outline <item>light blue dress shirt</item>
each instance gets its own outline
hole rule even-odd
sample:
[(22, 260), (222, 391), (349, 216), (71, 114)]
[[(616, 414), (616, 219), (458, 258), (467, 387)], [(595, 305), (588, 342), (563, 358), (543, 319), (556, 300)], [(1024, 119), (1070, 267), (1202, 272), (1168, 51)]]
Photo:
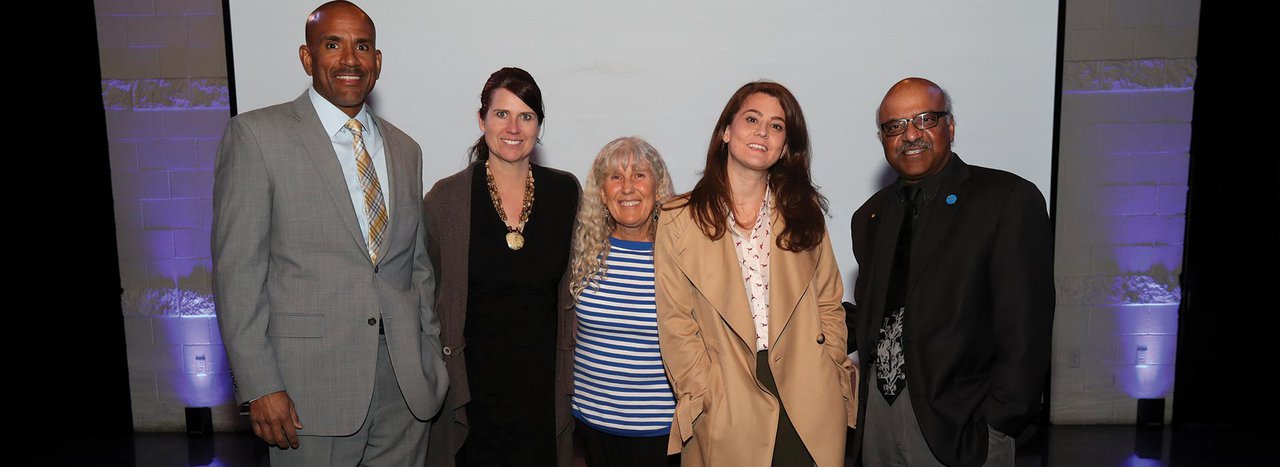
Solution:
[[(353, 146), (353, 135), (345, 126), (351, 117), (320, 95), (314, 88), (309, 88), (308, 94), (326, 133), (329, 137), (342, 169), (348, 190), (363, 237), (368, 242), (369, 226), (369, 218), (365, 209), (364, 193), (360, 185), (356, 158)], [(387, 212), (391, 215), (391, 199), (389, 195), (389, 182), (383, 141), (375, 120), (365, 104), (354, 118), (361, 121), (364, 145), (372, 160), (377, 175)]]

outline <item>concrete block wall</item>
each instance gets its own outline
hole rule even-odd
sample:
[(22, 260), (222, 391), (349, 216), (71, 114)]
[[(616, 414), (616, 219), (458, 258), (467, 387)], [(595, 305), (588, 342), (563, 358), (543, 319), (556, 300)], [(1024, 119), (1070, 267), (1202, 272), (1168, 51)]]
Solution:
[(1172, 394), (1177, 335), (1178, 275), (1181, 271), (1199, 8), (1199, 0), (1069, 0), (1066, 4), (1056, 230), (1056, 278), (1058, 297), (1052, 366), (1052, 422), (1056, 424), (1134, 423), (1138, 398), (1166, 398), (1166, 421), (1175, 406)]
[(184, 406), (212, 406), (215, 429), (230, 430), (245, 426), (233, 399), (229, 375), (211, 301), (209, 244), (214, 151), (230, 114), (221, 0), (95, 0), (102, 79), (102, 96), (106, 114), (116, 219), (134, 426), (139, 431), (180, 431), (185, 429)]

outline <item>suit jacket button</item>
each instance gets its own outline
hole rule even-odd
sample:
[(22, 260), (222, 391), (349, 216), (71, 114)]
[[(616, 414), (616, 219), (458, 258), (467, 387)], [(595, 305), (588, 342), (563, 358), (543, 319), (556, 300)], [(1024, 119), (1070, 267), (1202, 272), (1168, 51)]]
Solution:
[(372, 317), (367, 320), (368, 324), (372, 326), (377, 324), (377, 319)]
[(373, 272), (376, 274), (379, 272), (379, 266), (375, 265), (374, 268)]
[(817, 337), (816, 342), (819, 344), (824, 344), (825, 342), (825, 336), (823, 333), (819, 333)]
[(450, 347), (446, 346), (442, 348), (442, 353), (446, 356), (447, 356), (451, 355), (452, 351)]

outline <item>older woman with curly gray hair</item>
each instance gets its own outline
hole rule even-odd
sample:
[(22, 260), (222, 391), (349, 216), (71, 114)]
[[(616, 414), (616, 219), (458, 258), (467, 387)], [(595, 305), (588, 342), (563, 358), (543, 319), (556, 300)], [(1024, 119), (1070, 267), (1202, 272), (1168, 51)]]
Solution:
[(654, 287), (653, 246), (660, 203), (675, 194), (667, 168), (659, 153), (640, 137), (622, 137), (607, 143), (594, 160), (579, 208), (571, 260), (571, 282), (577, 320), (572, 408), (589, 466), (662, 466), (674, 461), (667, 457), (667, 438), (676, 401), (665, 376), (659, 351)]

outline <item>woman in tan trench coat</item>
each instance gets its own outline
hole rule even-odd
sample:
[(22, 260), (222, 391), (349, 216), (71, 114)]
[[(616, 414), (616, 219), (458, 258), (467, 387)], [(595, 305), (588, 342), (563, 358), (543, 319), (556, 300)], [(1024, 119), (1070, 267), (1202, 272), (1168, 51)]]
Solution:
[(810, 181), (808, 135), (799, 105), (787, 88), (772, 82), (751, 82), (738, 90), (723, 110), (709, 146), (703, 177), (693, 191), (665, 204), (659, 222), (655, 247), (656, 292), (661, 353), (678, 401), (668, 451), (682, 453), (682, 465), (743, 466), (842, 466), (847, 425), (853, 426), (856, 408), (850, 386), (851, 364), (845, 352), (847, 331), (842, 304), (842, 282), (824, 223), (826, 202)]

